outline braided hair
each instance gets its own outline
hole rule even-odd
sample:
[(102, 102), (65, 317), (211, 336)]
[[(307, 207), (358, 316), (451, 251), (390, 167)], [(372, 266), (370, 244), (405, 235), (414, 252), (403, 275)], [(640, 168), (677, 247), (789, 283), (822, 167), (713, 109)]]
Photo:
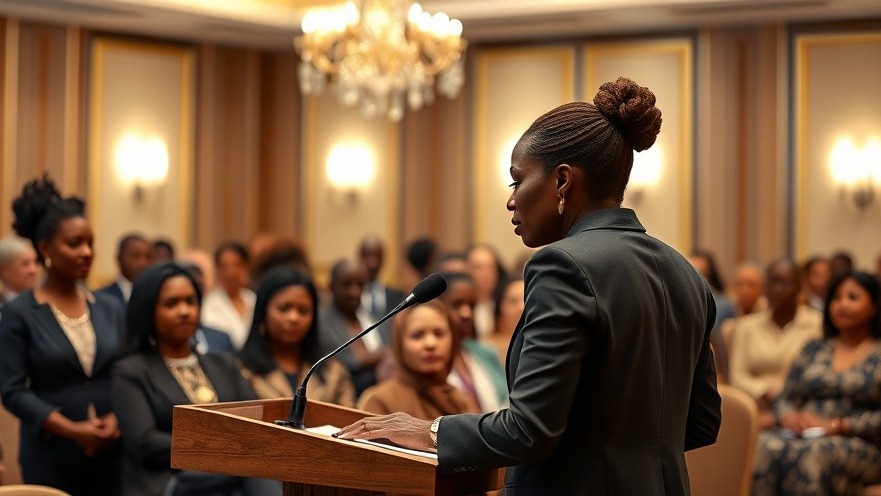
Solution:
[(565, 163), (578, 168), (584, 172), (588, 179), (588, 192), (592, 198), (598, 200), (612, 198), (619, 202), (623, 201), (623, 196), (633, 164), (633, 151), (643, 151), (653, 145), (660, 130), (661, 122), (661, 112), (655, 105), (656, 99), (651, 91), (626, 78), (619, 78), (616, 82), (603, 83), (592, 103), (582, 102), (572, 102), (556, 108), (538, 118), (525, 132), (521, 141), (525, 153), (540, 160), (548, 174), (559, 164)]
[(18, 235), (30, 240), (41, 263), (45, 262), (38, 246), (40, 242), (49, 240), (57, 233), (62, 222), (70, 218), (83, 217), (85, 212), (85, 204), (83, 200), (75, 197), (63, 198), (53, 182), (47, 175), (29, 182), (24, 187), (20, 196), (12, 202), (12, 208), (15, 215), (15, 220), (12, 227)]

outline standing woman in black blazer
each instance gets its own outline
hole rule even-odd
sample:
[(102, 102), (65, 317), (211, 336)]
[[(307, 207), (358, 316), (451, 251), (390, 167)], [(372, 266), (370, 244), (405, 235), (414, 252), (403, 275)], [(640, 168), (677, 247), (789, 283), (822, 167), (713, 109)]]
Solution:
[(507, 369), (510, 408), (483, 415), (448, 415), (428, 422), (397, 414), (383, 418), (365, 418), (344, 429), (340, 438), (385, 438), (407, 447), (437, 450), (440, 469), (453, 473), (506, 466), (506, 495), (688, 495), (690, 489), (683, 451), (714, 443), (720, 423), (720, 404), (709, 338), (716, 312), (708, 285), (678, 252), (647, 234), (632, 210), (620, 207), (635, 153), (653, 145), (662, 120), (652, 92), (627, 79), (602, 85), (592, 104), (580, 101), (559, 107), (538, 118), (519, 140), (512, 154), (513, 193), (507, 203), (516, 232), (528, 247), (546, 246), (532, 255), (525, 269), (525, 308), (508, 350)]
[(55, 487), (76, 495), (94, 496), (121, 494), (117, 419), (111, 407), (110, 380), (112, 365), (121, 356), (123, 325), (120, 307), (107, 297), (90, 293), (80, 283), (88, 276), (93, 258), (93, 233), (84, 215), (84, 202), (75, 198), (63, 198), (48, 177), (28, 183), (13, 204), (16, 219), (13, 227), (18, 234), (31, 240), (45, 269), (46, 277), (42, 285), (21, 295), (5, 307), (0, 322), (0, 389), (4, 406), (21, 420), (20, 460), (24, 482)]
[(235, 365), (231, 356), (211, 353), (200, 355), (192, 350), (193, 337), (198, 327), (201, 296), (199, 287), (188, 270), (172, 262), (148, 267), (135, 281), (127, 309), (126, 322), (134, 353), (118, 362), (113, 370), (112, 393), (117, 410), (125, 453), (125, 461), (122, 494), (126, 496), (228, 496), (281, 496), (281, 484), (276, 481), (245, 479), (217, 474), (173, 470), (170, 465), (173, 409), (175, 405), (258, 399)]

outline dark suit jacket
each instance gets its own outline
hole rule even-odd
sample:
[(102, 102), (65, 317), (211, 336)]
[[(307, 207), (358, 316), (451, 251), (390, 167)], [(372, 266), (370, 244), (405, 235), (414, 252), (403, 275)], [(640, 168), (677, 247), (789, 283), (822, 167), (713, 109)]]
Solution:
[(236, 350), (228, 333), (207, 326), (201, 325), (194, 336), (194, 342), (195, 350), (200, 354), (204, 354), (209, 352), (214, 353), (224, 353), (235, 354)]
[(535, 253), (525, 268), (525, 309), (508, 351), (507, 368), (511, 408), (487, 415), (461, 415), (444, 417), (440, 424), (438, 444), (440, 467), (447, 472), (462, 472), (500, 466), (513, 466), (506, 471), (506, 494), (553, 495), (686, 495), (690, 492), (683, 451), (714, 443), (720, 421), (720, 405), (709, 338), (715, 312), (709, 287), (684, 258), (665, 244), (647, 235), (632, 210), (615, 208), (595, 212), (578, 221), (566, 238)]
[(123, 316), (125, 315), (125, 311), (127, 304), (126, 300), (118, 284), (114, 282), (114, 283), (99, 289), (96, 293), (102, 294), (106, 295), (111, 298), (119, 305), (123, 312)]
[(71, 344), (47, 304), (39, 304), (29, 290), (4, 306), (0, 327), (0, 390), (5, 407), (21, 420), (20, 460), (25, 472), (37, 471), (83, 459), (82, 450), (72, 441), (55, 436), (43, 437), (42, 426), (50, 413), (57, 410), (71, 420), (80, 421), (87, 419), (88, 404), (93, 404), (99, 417), (111, 411), (110, 377), (113, 364), (123, 354), (123, 322), (117, 305), (103, 295), (95, 295), (95, 302), (87, 304), (96, 336), (96, 357), (91, 377), (86, 375)]
[[(173, 473), (170, 466), (172, 418), (174, 405), (189, 404), (189, 399), (169, 371), (162, 357), (155, 350), (148, 353), (138, 353), (120, 360), (113, 369), (113, 399), (119, 421), (125, 453), (125, 467), (123, 479), (124, 495), (129, 496), (160, 496)], [(231, 356), (210, 353), (205, 355), (197, 355), (200, 365), (213, 386), (220, 402), (258, 399), (235, 365)]]

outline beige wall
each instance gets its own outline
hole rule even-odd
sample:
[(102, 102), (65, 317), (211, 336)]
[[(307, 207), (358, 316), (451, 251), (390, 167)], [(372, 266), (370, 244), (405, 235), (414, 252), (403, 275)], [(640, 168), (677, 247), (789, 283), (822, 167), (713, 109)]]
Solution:
[[(225, 239), (246, 240), (261, 230), (302, 236), (323, 270), (333, 257), (353, 254), (355, 241), (368, 231), (385, 237), (391, 252), (400, 254), (407, 242), (420, 235), (433, 235), (445, 249), (461, 249), (475, 241), (492, 241), (510, 261), (519, 254), (523, 244), (511, 233), (504, 204), (508, 191), (501, 171), (506, 148), (538, 114), (575, 97), (591, 98), (595, 83), (626, 73), (663, 94), (665, 171), (656, 190), (646, 192), (635, 206), (651, 231), (683, 251), (699, 246), (714, 249), (727, 275), (735, 263), (749, 258), (765, 262), (786, 253), (801, 256), (845, 246), (853, 250), (864, 267), (881, 244), (871, 224), (877, 220), (879, 201), (861, 214), (840, 203), (838, 188), (830, 184), (826, 158), (831, 140), (843, 132), (868, 132), (878, 127), (874, 116), (860, 117), (860, 109), (877, 108), (877, 91), (871, 92), (879, 64), (855, 62), (877, 58), (877, 47), (861, 42), (815, 43), (805, 50), (789, 49), (790, 27), (770, 25), (702, 29), (678, 39), (639, 36), (608, 39), (576, 39), (544, 45), (511, 41), (503, 45), (470, 45), (466, 88), (455, 101), (440, 100), (392, 127), (359, 124), (359, 118), (322, 104), (317, 126), (310, 135), (308, 113), (297, 89), (295, 52), (271, 52), (193, 43), (194, 81), (192, 213), (189, 230), (180, 240), (210, 249)], [(66, 193), (88, 197), (120, 193), (95, 190), (85, 166), (92, 136), (86, 105), (91, 104), (87, 75), (95, 68), (88, 52), (93, 33), (77, 28), (3, 19), (0, 23), (0, 178), (0, 232), (9, 232), (12, 218), (8, 206), (24, 182), (47, 170)], [(377, 201), (353, 214), (340, 203), (328, 208), (320, 203), (320, 177), (320, 154), (327, 151), (337, 133), (359, 127), (384, 164), (395, 164), (393, 185), (371, 190)], [(119, 220), (97, 233), (102, 242), (95, 278), (112, 275), (112, 246), (119, 231), (135, 225)], [(881, 31), (878, 23), (801, 25), (797, 31), (808, 37), (820, 32), (844, 35)], [(805, 114), (790, 115), (790, 88), (803, 88)], [(389, 256), (400, 265), (386, 268), (385, 279), (400, 281), (406, 275), (401, 258)], [(358, 228), (338, 235), (336, 225), (360, 218)], [(847, 73), (847, 91), (833, 92), (842, 82), (832, 76)], [(671, 41), (691, 48), (664, 51), (657, 48)], [(643, 50), (614, 54), (614, 47), (644, 46)], [(808, 64), (790, 74), (790, 63), (802, 60)], [(164, 41), (138, 40), (153, 47), (168, 47)], [(800, 154), (790, 157), (789, 141)], [(690, 68), (681, 64), (690, 57), (695, 65)], [(837, 107), (824, 105), (833, 97)], [(870, 136), (853, 136), (860, 143)]]
[[(874, 269), (874, 258), (881, 245), (881, 126), (881, 31), (871, 33), (804, 35), (796, 37), (796, 69), (795, 76), (797, 124), (795, 128), (796, 201), (795, 245), (797, 254), (801, 257), (816, 253), (827, 254), (844, 247), (852, 252), (858, 265), (868, 269)], [(871, 165), (875, 170), (873, 185), (876, 191), (875, 201), (861, 210), (852, 203), (851, 190), (834, 182), (830, 163), (833, 150), (840, 139), (850, 139), (859, 150), (873, 140), (880, 149)]]
[[(163, 236), (179, 246), (186, 246), (191, 242), (193, 145), (194, 54), (191, 47), (138, 42), (109, 38), (96, 38), (91, 45), (91, 73), (89, 93), (90, 110), (88, 128), (88, 217), (97, 236), (95, 242), (96, 260), (91, 276), (94, 285), (102, 284), (115, 277), (117, 270), (113, 257), (117, 240), (129, 231), (135, 230), (151, 237)], [(164, 147), (167, 173), (152, 183), (132, 180), (125, 173), (126, 162), (147, 157), (146, 150), (132, 149), (130, 157), (120, 157), (121, 149), (127, 143), (145, 144), (150, 142)], [(150, 163), (149, 167), (159, 167), (159, 163)]]
[(473, 233), (474, 241), (487, 243), (497, 248), (501, 257), (509, 264), (513, 263), (528, 250), (514, 233), (506, 203), (511, 194), (510, 183), (511, 152), (516, 142), (537, 117), (560, 105), (573, 100), (575, 81), (575, 51), (573, 46), (553, 46), (536, 48), (505, 48), (484, 50), (479, 53), (474, 74), (474, 134)]

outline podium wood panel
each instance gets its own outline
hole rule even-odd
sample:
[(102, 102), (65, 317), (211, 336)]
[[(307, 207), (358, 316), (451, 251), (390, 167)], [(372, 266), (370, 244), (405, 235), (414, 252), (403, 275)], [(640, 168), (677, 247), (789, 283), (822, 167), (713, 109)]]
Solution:
[[(285, 482), (285, 496), (371, 496), (379, 494), (410, 495), (446, 495), (483, 493), (501, 486), (501, 475), (499, 470), (462, 475), (446, 475), (439, 472), (437, 460), (275, 425), (273, 421), (288, 418), (291, 399), (278, 399), (202, 405), (183, 405), (174, 407), (171, 466), (175, 468), (279, 480)], [(344, 426), (371, 414), (361, 411), (309, 400), (304, 421), (307, 427), (326, 425)]]

